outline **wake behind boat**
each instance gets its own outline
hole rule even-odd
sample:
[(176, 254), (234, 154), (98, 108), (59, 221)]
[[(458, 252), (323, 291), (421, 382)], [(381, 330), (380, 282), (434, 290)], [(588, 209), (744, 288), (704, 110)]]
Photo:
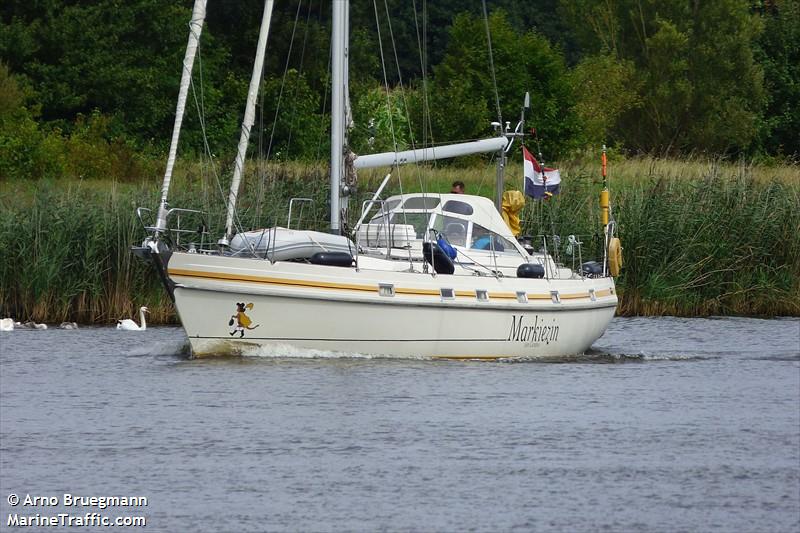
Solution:
[[(608, 259), (615, 224), (606, 222), (606, 253), (601, 263), (590, 262), (569, 268), (556, 262), (545, 247), (539, 252), (521, 245), (498, 210), (503, 189), (501, 172), (496, 205), (486, 198), (460, 194), (409, 193), (381, 200), (379, 196), (391, 172), (371, 201), (366, 202), (353, 232), (342, 234), (342, 217), (347, 217), (347, 178), (359, 168), (387, 166), (486, 152), (497, 152), (501, 166), (514, 139), (521, 136), (524, 115), (515, 131), (497, 126), (498, 137), (441, 147), (363, 156), (347, 155), (345, 119), (346, 112), (347, 2), (333, 2), (331, 176), (331, 234), (288, 228), (234, 231), (237, 198), (271, 16), (272, 0), (267, 0), (228, 205), (226, 231), (216, 246), (181, 245), (181, 229), (170, 227), (170, 218), (187, 210), (168, 208), (167, 196), (193, 60), (205, 12), (205, 0), (195, 2), (171, 149), (156, 224), (146, 228), (150, 234), (135, 252), (153, 263), (174, 302), (195, 356), (239, 354), (251, 348), (289, 345), (297, 348), (383, 355), (478, 359), (560, 357), (581, 354), (607, 329), (618, 301)], [(551, 169), (536, 170), (545, 181)]]

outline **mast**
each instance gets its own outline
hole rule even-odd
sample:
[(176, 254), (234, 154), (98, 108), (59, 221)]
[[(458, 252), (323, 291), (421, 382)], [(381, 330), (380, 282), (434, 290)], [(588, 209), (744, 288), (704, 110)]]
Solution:
[(227, 208), (226, 229), (225, 235), (218, 243), (227, 246), (232, 235), (236, 204), (251, 129), (254, 123), (256, 100), (262, 75), (263, 65), (274, 0), (266, 0), (262, 20), (257, 47), (257, 51), (250, 82), (246, 105), (231, 184)]
[(190, 25), (188, 41), (183, 62), (183, 67), (172, 137), (162, 188), (162, 193), (157, 215), (155, 233), (166, 231), (166, 221), (168, 209), (167, 199), (173, 170), (176, 157), (177, 149), (189, 86), (191, 82), (192, 69), (204, 21), (206, 9), (206, 0), (195, 0)]
[[(497, 157), (495, 201), (495, 206), (498, 212), (502, 213), (502, 207), (504, 188), (504, 175), (506, 163), (506, 152), (505, 146), (497, 151)], [(508, 133), (508, 125), (506, 128), (506, 133)]]
[(341, 214), (340, 185), (343, 168), (343, 154), (345, 139), (345, 115), (346, 111), (345, 100), (347, 37), (347, 15), (349, 8), (349, 0), (333, 0), (332, 8), (331, 66), (332, 70), (331, 137), (330, 192), (330, 232), (336, 234), (341, 232)]

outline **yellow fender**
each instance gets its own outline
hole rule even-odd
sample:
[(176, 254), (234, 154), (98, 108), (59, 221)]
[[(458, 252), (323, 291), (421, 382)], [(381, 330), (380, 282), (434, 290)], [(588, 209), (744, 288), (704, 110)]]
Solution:
[(620, 238), (614, 237), (610, 239), (608, 250), (608, 260), (609, 270), (612, 276), (617, 277), (620, 273), (623, 263), (622, 248)]

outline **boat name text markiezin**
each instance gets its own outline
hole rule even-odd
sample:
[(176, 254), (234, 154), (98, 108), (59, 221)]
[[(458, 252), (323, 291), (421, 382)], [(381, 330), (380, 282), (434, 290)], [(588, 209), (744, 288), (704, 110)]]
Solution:
[(528, 343), (542, 343), (549, 344), (558, 340), (559, 327), (557, 324), (549, 325), (540, 324), (539, 316), (535, 314), (533, 326), (525, 324), (525, 319), (524, 315), (512, 315), (512, 319), (511, 328), (508, 336), (507, 341), (512, 341)]

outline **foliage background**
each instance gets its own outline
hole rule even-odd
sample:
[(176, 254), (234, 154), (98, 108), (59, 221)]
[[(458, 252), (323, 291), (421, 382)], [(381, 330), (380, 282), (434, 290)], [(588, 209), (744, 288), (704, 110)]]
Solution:
[[(497, 101), (489, 65), (486, 25), (480, 0), (387, 0), (351, 3), (351, 90), (355, 127), (350, 139), (356, 152), (475, 138), (489, 133), (500, 108), (501, 120), (516, 122), (525, 90), (533, 96), (529, 124), (537, 129), (544, 154), (552, 161), (602, 142), (628, 154), (686, 155), (699, 153), (794, 161), (800, 149), (800, 0), (718, 0), (710, 3), (676, 0), (495, 0), (487, 2), (497, 87)], [(132, 180), (155, 172), (148, 160), (159, 161), (170, 135), (191, 3), (162, 0), (59, 0), (6, 0), (0, 7), (0, 179), (100, 175)], [(326, 0), (294, 0), (276, 3), (253, 150), (286, 160), (320, 160), (327, 154), (326, 126), (329, 120), (329, 45), (330, 3)], [(262, 8), (258, 0), (210, 3), (180, 153), (190, 156), (203, 151), (201, 115), (211, 153), (228, 159), (234, 151)]]
[[(529, 146), (560, 165), (569, 194), (526, 210), (526, 232), (549, 233), (550, 223), (584, 235), (589, 256), (597, 238), (596, 157), (600, 144), (608, 144), (616, 179), (615, 199), (627, 266), (619, 280), (622, 314), (800, 314), (800, 284), (800, 0), (606, 0), (487, 0), (488, 17), (484, 20), (481, 0), (361, 0), (351, 2), (350, 93), (354, 122), (349, 141), (356, 154), (429, 145), (492, 135), (491, 120), (517, 122), (525, 90), (531, 93)], [(132, 213), (137, 205), (154, 205), (170, 136), (191, 8), (189, 0), (4, 0), (0, 7), (0, 314), (20, 319), (102, 321), (130, 315), (143, 302), (155, 309), (155, 321), (171, 321), (175, 317), (158, 284), (127, 252), (143, 235)], [(330, 103), (329, 47), (330, 1), (290, 0), (276, 3), (250, 153), (254, 156), (238, 213), (246, 225), (272, 225), (285, 219), (284, 204), (272, 200), (298, 194), (316, 199), (311, 225), (324, 228)], [(182, 135), (173, 201), (207, 209), (218, 226), (238, 136), (263, 2), (210, 2)], [(445, 190), (453, 179), (466, 180), (469, 192), (491, 195), (493, 169), (477, 157), (467, 161), (405, 171), (407, 189)], [(365, 174), (357, 195), (374, 189), (382, 176)], [(491, 34), (496, 92), (487, 51), (487, 25)], [(509, 175), (519, 174), (519, 151), (512, 153)]]

